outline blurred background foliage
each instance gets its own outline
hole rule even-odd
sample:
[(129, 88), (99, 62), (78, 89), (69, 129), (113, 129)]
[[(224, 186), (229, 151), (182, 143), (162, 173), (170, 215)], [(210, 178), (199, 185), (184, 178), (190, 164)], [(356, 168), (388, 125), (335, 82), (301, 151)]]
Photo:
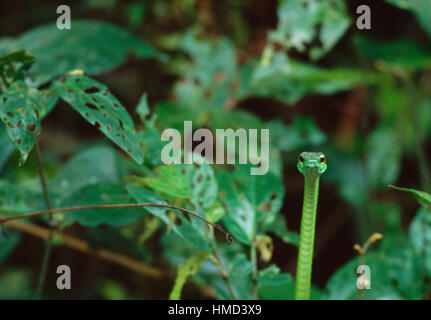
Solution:
[[(1, 4), (0, 53), (0, 116), (5, 125), (0, 125), (0, 213), (2, 217), (46, 208), (34, 154), (35, 139), (40, 143), (52, 207), (118, 203), (149, 202), (176, 204), (194, 210), (228, 230), (237, 241), (229, 247), (220, 235), (197, 219), (161, 208), (139, 208), (91, 210), (54, 216), (58, 224), (43, 298), (152, 299), (156, 298), (293, 299), (303, 178), (296, 170), (297, 153), (306, 150), (322, 151), (327, 155), (328, 169), (321, 181), (314, 262), (312, 299), (358, 299), (356, 267), (362, 262), (371, 267), (371, 290), (364, 291), (364, 299), (425, 299), (431, 297), (431, 187), (429, 160), (431, 145), (431, 3), (426, 0), (345, 1), (341, 0), (256, 1), (225, 0), (107, 1), (71, 1), (72, 30), (57, 30), (56, 1), (15, 1)], [(162, 165), (160, 133), (167, 128), (183, 129), (184, 120), (193, 121), (193, 128), (270, 128), (270, 172), (264, 176), (250, 176), (248, 165)], [(11, 223), (7, 229), (8, 237), (0, 236), (0, 298), (34, 298), (48, 226), (46, 217)], [(56, 266), (68, 264), (72, 271), (72, 291), (56, 290)], [(372, 30), (356, 29), (356, 7), (368, 3), (372, 14)], [(384, 237), (359, 256), (352, 246), (365, 243), (371, 234), (378, 232)], [(78, 69), (84, 70), (86, 75), (66, 73)], [(387, 185), (414, 188), (395, 190)]]

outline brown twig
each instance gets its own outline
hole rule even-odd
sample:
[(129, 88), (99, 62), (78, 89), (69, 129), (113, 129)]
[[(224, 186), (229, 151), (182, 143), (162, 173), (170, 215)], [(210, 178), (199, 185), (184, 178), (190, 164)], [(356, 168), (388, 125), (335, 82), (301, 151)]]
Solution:
[[(128, 269), (153, 278), (161, 278), (163, 275), (163, 271), (133, 259), (125, 255), (104, 249), (92, 249), (85, 241), (73, 236), (63, 234), (55, 230), (54, 235), (55, 238), (60, 240), (62, 244), (68, 247), (84, 253), (122, 266)], [(10, 221), (7, 226), (14, 230), (25, 233), (44, 240), (48, 239), (50, 231), (49, 229), (25, 222), (19, 221)]]
[(169, 208), (178, 210), (182, 212), (190, 214), (200, 219), (225, 234), (226, 242), (231, 245), (234, 241), (231, 235), (227, 232), (219, 225), (211, 222), (194, 212), (190, 210), (180, 207), (166, 204), (148, 203), (131, 203), (129, 204), (118, 204), (96, 205), (81, 206), (64, 208), (45, 210), (22, 214), (17, 215), (4, 218), (0, 218), (0, 223), (2, 226), (6, 223), (15, 220), (38, 216), (55, 213), (62, 213), (90, 209), (122, 208), (131, 207), (148, 207), (146, 206)]

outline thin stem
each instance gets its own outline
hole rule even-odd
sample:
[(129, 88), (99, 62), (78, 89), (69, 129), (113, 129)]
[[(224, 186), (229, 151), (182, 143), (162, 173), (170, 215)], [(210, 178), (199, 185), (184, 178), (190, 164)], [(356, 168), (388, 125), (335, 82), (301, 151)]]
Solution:
[(238, 298), (234, 290), (227, 271), (226, 270), (223, 265), (221, 259), (219, 255), (216, 247), (213, 247), (213, 254), (216, 260), (215, 264), (221, 274), (222, 278), (225, 283), (230, 294), (233, 300), (238, 300)]
[[(48, 238), (46, 239), (45, 248), (42, 260), (41, 269), (39, 276), (38, 283), (35, 296), (37, 300), (41, 297), (46, 278), (49, 261), (52, 248), (52, 243), (54, 231), (53, 221), (52, 214), (50, 216), (50, 229)], [(35, 145), (35, 153), (38, 171), (43, 191), (46, 208), (49, 210), (52, 208), (47, 185), (46, 179), (45, 172), (43, 168), (42, 158), (38, 141), (36, 138)]]
[(255, 240), (254, 240), (250, 248), (250, 251), (251, 261), (253, 265), (252, 284), (253, 282), (252, 292), (254, 299), (257, 299), (257, 278), (258, 274), (257, 263), (257, 256)]
[(54, 209), (39, 211), (12, 216), (5, 218), (0, 218), (0, 224), (2, 225), (10, 221), (26, 218), (40, 216), (48, 214), (57, 213), (64, 213), (73, 211), (77, 211), (89, 209), (121, 208), (132, 207), (148, 207), (146, 206), (169, 208), (178, 210), (182, 212), (190, 214), (202, 220), (208, 224), (212, 226), (221, 232), (225, 234), (225, 238), (227, 243), (229, 244), (233, 243), (234, 240), (231, 235), (227, 232), (219, 225), (211, 222), (194, 212), (184, 208), (176, 206), (166, 204), (148, 203), (131, 203), (127, 204), (116, 204), (98, 205), (94, 205), (71, 207)]

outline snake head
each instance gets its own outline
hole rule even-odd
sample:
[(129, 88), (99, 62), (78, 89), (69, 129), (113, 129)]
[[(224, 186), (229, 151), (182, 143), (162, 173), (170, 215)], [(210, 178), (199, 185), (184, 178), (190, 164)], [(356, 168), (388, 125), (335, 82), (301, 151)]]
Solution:
[(314, 172), (319, 174), (319, 175), (324, 173), (327, 169), (326, 158), (324, 154), (320, 152), (302, 152), (299, 156), (297, 166), (299, 171), (303, 174), (307, 172)]

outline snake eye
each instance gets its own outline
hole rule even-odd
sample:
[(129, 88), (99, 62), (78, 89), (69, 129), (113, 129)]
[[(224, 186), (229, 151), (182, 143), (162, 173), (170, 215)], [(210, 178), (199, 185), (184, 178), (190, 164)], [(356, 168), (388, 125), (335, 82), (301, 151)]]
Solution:
[(323, 164), (325, 163), (326, 159), (324, 155), (323, 154), (320, 158), (320, 163)]
[(298, 159), (300, 164), (302, 165), (304, 162), (304, 157), (303, 159), (302, 153), (300, 154)]

